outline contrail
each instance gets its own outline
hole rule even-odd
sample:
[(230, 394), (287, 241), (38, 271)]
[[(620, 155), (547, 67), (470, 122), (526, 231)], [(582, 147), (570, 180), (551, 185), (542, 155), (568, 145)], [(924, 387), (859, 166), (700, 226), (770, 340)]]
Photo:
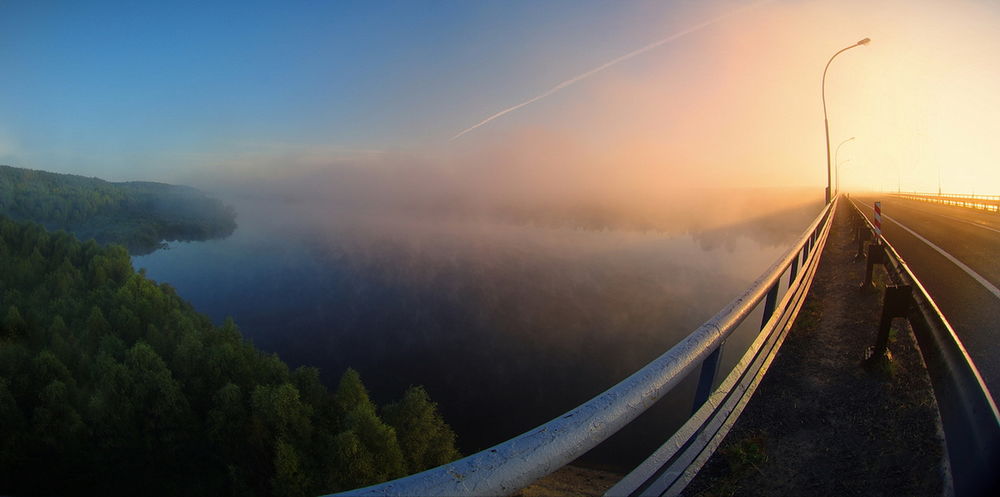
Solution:
[(673, 34), (666, 38), (656, 41), (638, 49), (616, 58), (597, 67), (560, 83), (543, 93), (518, 104), (505, 109), (492, 115), (478, 123), (454, 135), (450, 140), (454, 140), (473, 130), (486, 124), (493, 120), (551, 95), (556, 92), (602, 71), (623, 61), (627, 60), (704, 28), (750, 9), (757, 8), (764, 4), (771, 3), (776, 0), (765, 0), (734, 10), (722, 15), (700, 23)]

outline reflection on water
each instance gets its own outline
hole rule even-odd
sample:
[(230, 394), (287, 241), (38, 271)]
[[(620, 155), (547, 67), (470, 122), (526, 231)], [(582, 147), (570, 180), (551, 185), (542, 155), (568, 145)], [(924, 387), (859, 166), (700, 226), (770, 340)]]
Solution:
[[(198, 309), (218, 321), (233, 315), (245, 335), (263, 349), (276, 352), (292, 365), (319, 365), (327, 382), (334, 382), (347, 366), (359, 370), (377, 400), (386, 401), (412, 384), (424, 384), (458, 434), (464, 453), (481, 449), (540, 424), (609, 387), (673, 345), (717, 311), (783, 253), (817, 211), (816, 206), (801, 207), (706, 232), (680, 233), (592, 230), (476, 221), (382, 218), (304, 220), (300, 210), (269, 205), (239, 205), (240, 229), (228, 240), (173, 244), (170, 249), (134, 259), (135, 267), (146, 267), (150, 278), (170, 283)], [(615, 441), (620, 450), (649, 450), (664, 439), (670, 427), (655, 420)], [(605, 452), (592, 455), (593, 462), (613, 466), (638, 462), (635, 457)], [(660, 408), (665, 416), (679, 419), (689, 413), (690, 398)]]

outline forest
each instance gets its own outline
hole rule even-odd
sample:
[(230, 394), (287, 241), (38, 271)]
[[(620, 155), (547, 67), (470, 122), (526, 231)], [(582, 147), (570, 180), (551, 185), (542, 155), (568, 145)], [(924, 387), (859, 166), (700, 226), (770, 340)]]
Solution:
[[(332, 392), (320, 382), (318, 369), (303, 366), (293, 371), (275, 355), (262, 352), (244, 339), (231, 319), (218, 327), (188, 304), (167, 284), (154, 282), (133, 269), (125, 247), (78, 241), (73, 235), (0, 215), (0, 495), (196, 495), (305, 496), (359, 487), (430, 468), (458, 458), (454, 434), (422, 387), (410, 387), (397, 402), (375, 406), (356, 371), (346, 371)], [(100, 199), (85, 212), (96, 212), (109, 203), (104, 193), (90, 192), (88, 198)], [(75, 210), (63, 218), (79, 220)]]
[(124, 245), (132, 255), (146, 254), (162, 247), (164, 240), (203, 240), (227, 236), (236, 229), (235, 212), (218, 200), (190, 187), (150, 182), (108, 182), (100, 179), (5, 166), (0, 166), (0, 213), (16, 220), (34, 221), (51, 230), (61, 229), (73, 233), (82, 240), (95, 239), (99, 244), (114, 243)]

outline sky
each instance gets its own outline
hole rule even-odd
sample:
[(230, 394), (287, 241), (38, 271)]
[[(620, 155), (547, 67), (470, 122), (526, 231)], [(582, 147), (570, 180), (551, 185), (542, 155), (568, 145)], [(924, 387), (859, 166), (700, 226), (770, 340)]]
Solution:
[(995, 137), (1000, 136), (1000, 3), (984, 0), (928, 1), (730, 0), (654, 2), (538, 1), (270, 2), (77, 2), (2, 0), (0, 10), (0, 164), (124, 180), (149, 180), (212, 184), (236, 178), (262, 181), (327, 171), (373, 173), (384, 181), (432, 181), (461, 189), (468, 182), (510, 184), (512, 190), (546, 192), (544, 184), (588, 194), (608, 190), (615, 196), (660, 194), (671, 189), (700, 186), (825, 187), (826, 160), (820, 87), (823, 67), (831, 54), (868, 36), (872, 44), (844, 52), (831, 64), (826, 85), (832, 147), (853, 136), (837, 153), (843, 188), (1000, 194), (1000, 158)]

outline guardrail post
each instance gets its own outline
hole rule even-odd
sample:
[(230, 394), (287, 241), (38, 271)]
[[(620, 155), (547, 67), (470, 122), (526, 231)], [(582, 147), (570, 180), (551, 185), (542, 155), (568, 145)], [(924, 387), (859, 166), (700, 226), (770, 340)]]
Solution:
[(797, 256), (792, 259), (790, 268), (788, 284), (790, 288), (798, 273), (799, 261), (799, 257)]
[(865, 244), (871, 239), (871, 235), (870, 231), (867, 227), (863, 225), (859, 225), (857, 229), (857, 235), (858, 245), (857, 252), (855, 256), (856, 261), (861, 259), (865, 255), (864, 252)]
[(766, 296), (760, 329), (762, 330), (773, 314), (775, 309), (778, 291), (778, 280), (769, 290)]
[(860, 289), (865, 290), (873, 287), (873, 268), (875, 264), (885, 264), (885, 256), (884, 247), (880, 244), (874, 243), (868, 245), (865, 277)]
[[(711, 394), (721, 360), (721, 353), (724, 342), (707, 356), (703, 361), (696, 390), (693, 407), (693, 413), (701, 407)], [(773, 314), (776, 306), (780, 280), (775, 282), (767, 292), (764, 304), (761, 324), (760, 328), (762, 330)], [(793, 261), (793, 268), (796, 266)], [(792, 278), (794, 278), (794, 269)]]
[(908, 285), (900, 285), (896, 286), (887, 286), (884, 295), (882, 312), (875, 344), (868, 359), (874, 360), (874, 358), (884, 355), (887, 348), (893, 319), (899, 317), (906, 317), (910, 307), (913, 301), (911, 287)]
[(706, 357), (702, 364), (694, 400), (692, 412), (696, 412), (707, 400), (711, 394), (712, 390), (721, 360), (721, 353), (724, 342)]

